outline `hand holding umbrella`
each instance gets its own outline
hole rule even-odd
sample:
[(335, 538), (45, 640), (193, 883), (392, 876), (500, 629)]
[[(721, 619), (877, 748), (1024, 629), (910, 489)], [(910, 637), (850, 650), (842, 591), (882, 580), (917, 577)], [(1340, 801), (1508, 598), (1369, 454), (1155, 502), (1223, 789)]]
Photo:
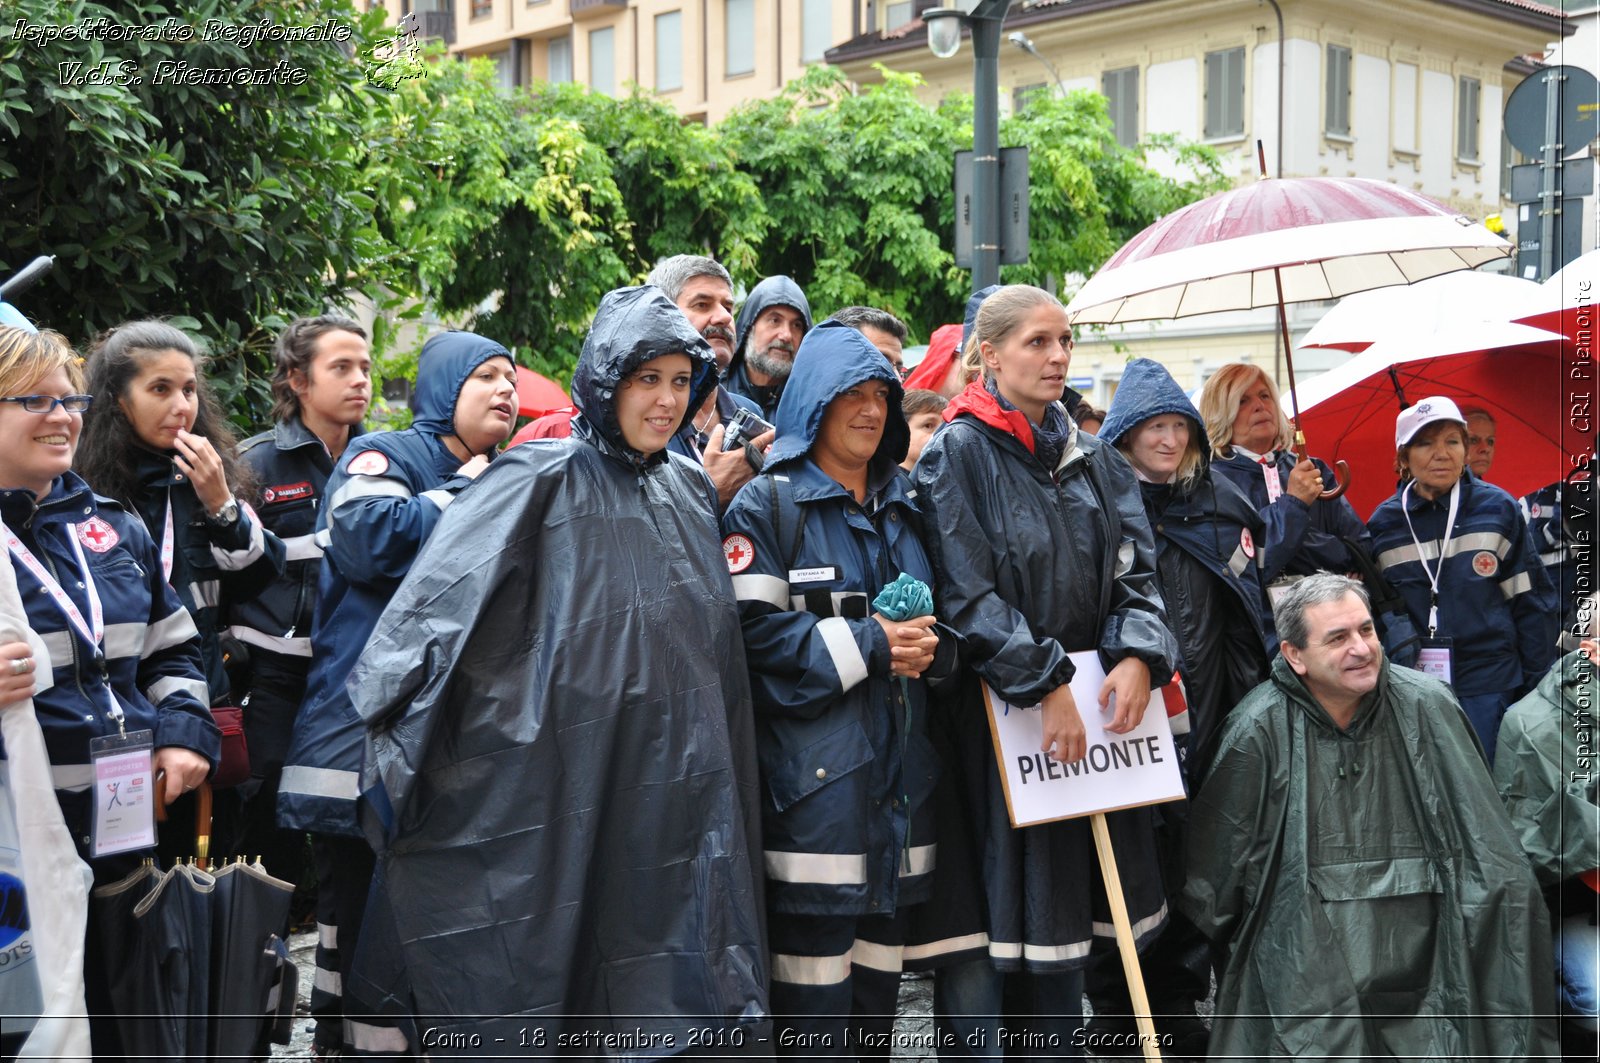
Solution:
[(902, 679), (917, 678), (931, 665), (939, 637), (931, 630), (934, 622), (932, 590), (923, 582), (903, 572), (895, 580), (885, 586), (874, 600), (875, 617), (884, 629), (891, 649), (892, 673)]

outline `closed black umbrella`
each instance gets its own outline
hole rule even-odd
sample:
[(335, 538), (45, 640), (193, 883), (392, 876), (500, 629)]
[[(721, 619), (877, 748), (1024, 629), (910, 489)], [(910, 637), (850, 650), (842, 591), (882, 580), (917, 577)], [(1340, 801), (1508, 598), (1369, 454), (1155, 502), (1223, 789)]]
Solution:
[(253, 1055), (263, 1034), (274, 988), (286, 968), (293, 970), (277, 933), (286, 923), (294, 885), (270, 876), (259, 862), (249, 865), (242, 860), (226, 865), (214, 873), (216, 887), (212, 896), (210, 973), (212, 1022), (209, 1031), (207, 1054), (214, 1059), (246, 1058)]

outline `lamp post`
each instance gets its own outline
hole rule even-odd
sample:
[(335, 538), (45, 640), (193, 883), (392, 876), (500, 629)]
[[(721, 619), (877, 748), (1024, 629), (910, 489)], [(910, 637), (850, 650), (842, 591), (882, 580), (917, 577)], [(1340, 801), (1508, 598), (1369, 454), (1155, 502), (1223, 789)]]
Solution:
[(1013, 44), (1030, 55), (1043, 65), (1052, 78), (1061, 96), (1066, 97), (1067, 89), (1056, 68), (1037, 48), (1032, 40), (1024, 33), (1020, 31), (1014, 31), (1006, 37)]
[(929, 47), (938, 58), (949, 58), (958, 53), (963, 25), (971, 29), (974, 53), (973, 235), (973, 292), (999, 282), (999, 210), (998, 77), (1001, 28), (1011, 0), (955, 0), (956, 6), (926, 10), (922, 16), (927, 26)]

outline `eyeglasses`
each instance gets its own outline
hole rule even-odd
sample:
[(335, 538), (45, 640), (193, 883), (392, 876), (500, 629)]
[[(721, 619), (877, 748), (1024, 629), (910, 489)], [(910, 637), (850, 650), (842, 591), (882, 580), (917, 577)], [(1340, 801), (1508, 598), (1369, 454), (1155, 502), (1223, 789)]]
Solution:
[(60, 398), (42, 394), (21, 396), (0, 397), (0, 402), (18, 403), (26, 411), (33, 414), (50, 414), (58, 404), (70, 413), (79, 414), (86, 412), (92, 401), (92, 395), (71, 395)]

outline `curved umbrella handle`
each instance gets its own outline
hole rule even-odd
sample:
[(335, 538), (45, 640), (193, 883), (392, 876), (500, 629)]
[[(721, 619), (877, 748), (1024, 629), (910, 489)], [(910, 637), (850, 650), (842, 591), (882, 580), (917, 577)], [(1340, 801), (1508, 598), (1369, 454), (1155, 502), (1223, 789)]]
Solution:
[(1325, 500), (1335, 499), (1343, 495), (1350, 485), (1350, 476), (1348, 464), (1345, 460), (1337, 460), (1334, 464), (1335, 486), (1324, 490), (1319, 497)]

